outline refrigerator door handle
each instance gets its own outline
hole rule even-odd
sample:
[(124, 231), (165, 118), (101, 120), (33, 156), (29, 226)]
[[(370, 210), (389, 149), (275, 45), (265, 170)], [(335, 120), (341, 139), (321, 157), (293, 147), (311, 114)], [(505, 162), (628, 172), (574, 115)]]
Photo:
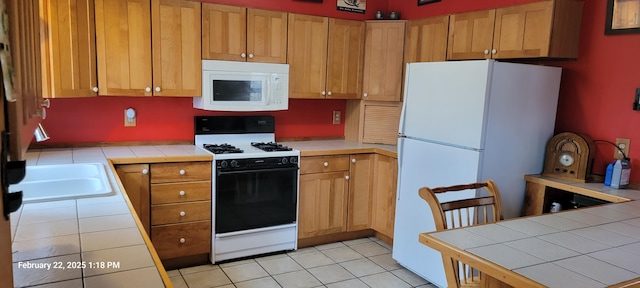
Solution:
[(398, 172), (397, 178), (396, 197), (396, 201), (400, 201), (400, 184), (401, 186), (400, 176), (402, 172), (402, 162), (403, 157), (402, 156), (404, 150), (403, 143), (404, 145), (405, 136), (400, 133), (398, 134), (403, 136), (399, 136), (397, 144), (397, 152), (398, 156), (397, 160), (398, 168), (397, 172)]

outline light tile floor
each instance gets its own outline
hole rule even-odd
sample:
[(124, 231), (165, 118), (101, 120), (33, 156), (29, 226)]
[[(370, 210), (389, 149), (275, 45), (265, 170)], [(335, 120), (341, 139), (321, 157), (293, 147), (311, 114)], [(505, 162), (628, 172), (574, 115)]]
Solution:
[(304, 248), (291, 252), (225, 263), (218, 265), (211, 264), (168, 271), (175, 288), (207, 288), (211, 287), (220, 288), (269, 288), (274, 287), (291, 288), (318, 287), (341, 288), (358, 288), (362, 287), (383, 288), (396, 288), (409, 287), (432, 288), (436, 287), (398, 264), (391, 256), (391, 247), (379, 239), (371, 237)]

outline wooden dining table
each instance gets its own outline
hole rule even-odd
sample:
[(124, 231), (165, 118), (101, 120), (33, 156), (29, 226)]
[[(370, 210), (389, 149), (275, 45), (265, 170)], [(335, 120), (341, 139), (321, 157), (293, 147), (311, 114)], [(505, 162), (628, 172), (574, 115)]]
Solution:
[(421, 233), (418, 238), (421, 243), (441, 252), (445, 256), (461, 261), (479, 270), (495, 283), (486, 287), (495, 287), (499, 284), (506, 287), (640, 287), (640, 200), (621, 203), (615, 203), (535, 216), (511, 219), (494, 223), (437, 232)]

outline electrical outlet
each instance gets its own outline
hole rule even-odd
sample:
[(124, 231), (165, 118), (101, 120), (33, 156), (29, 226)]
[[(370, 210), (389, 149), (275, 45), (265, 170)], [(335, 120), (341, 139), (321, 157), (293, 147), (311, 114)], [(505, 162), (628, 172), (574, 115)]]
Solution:
[(619, 151), (622, 150), (624, 151), (624, 155), (629, 158), (630, 139), (624, 138), (616, 138), (616, 146), (620, 148), (620, 149), (616, 149), (615, 148), (614, 155), (614, 159), (621, 159), (623, 158), (623, 154)]
[(137, 116), (135, 111), (133, 108), (129, 108), (124, 110), (124, 126), (127, 127), (135, 127), (136, 125)]
[(334, 111), (333, 112), (333, 124), (340, 124), (341, 122), (341, 111), (337, 110), (336, 110)]

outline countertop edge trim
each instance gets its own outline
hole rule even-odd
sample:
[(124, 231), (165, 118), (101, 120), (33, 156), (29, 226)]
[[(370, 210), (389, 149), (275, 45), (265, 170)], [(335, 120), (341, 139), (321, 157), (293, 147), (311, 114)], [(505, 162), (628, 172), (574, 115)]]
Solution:
[[(168, 288), (172, 288), (174, 287), (149, 237), (145, 231), (144, 227), (141, 222), (129, 198), (119, 177), (115, 168), (114, 164), (122, 164), (120, 163), (114, 163), (111, 159), (107, 159), (111, 173), (113, 173), (114, 177), (122, 195), (133, 217), (137, 227), (143, 239), (159, 273), (165, 287)], [(138, 157), (133, 159), (139, 159)]]
[(383, 155), (388, 156), (393, 158), (397, 158), (397, 153), (382, 149), (378, 148), (349, 148), (345, 149), (341, 149), (321, 150), (305, 151), (301, 151), (301, 157), (308, 156), (318, 156), (333, 155), (356, 154), (361, 154), (374, 153)]
[(106, 158), (113, 164), (126, 164), (157, 163), (180, 162), (210, 161), (214, 160), (212, 155), (195, 155), (193, 156), (160, 156), (138, 157), (110, 158)]

